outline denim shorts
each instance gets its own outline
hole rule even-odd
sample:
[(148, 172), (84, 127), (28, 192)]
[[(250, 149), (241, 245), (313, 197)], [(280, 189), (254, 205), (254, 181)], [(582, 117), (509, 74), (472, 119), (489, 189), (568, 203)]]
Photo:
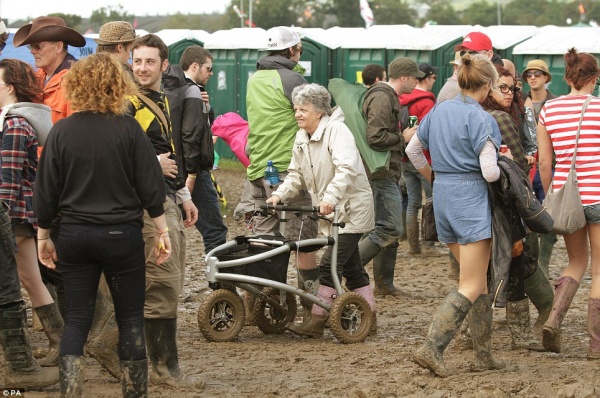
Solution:
[(600, 204), (593, 204), (595, 205), (584, 206), (584, 212), (587, 223), (594, 224), (599, 224), (600, 222)]
[(491, 238), (492, 217), (489, 203), (488, 186), (480, 172), (471, 173), (451, 174), (437, 173), (433, 190), (434, 210), (439, 241), (445, 243), (452, 243), (467, 244)]

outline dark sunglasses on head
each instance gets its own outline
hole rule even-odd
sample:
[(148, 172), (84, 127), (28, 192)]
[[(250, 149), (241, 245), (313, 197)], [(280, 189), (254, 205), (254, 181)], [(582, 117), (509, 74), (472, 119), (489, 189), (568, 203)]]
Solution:
[(534, 70), (536, 71), (529, 71), (525, 73), (526, 77), (529, 78), (534, 76), (536, 77), (540, 77), (546, 74), (545, 73), (545, 72), (538, 70)]
[(479, 54), (479, 51), (469, 50), (461, 50), (463, 51), (459, 51), (461, 52), (459, 53), (461, 57), (465, 55), (467, 53), (468, 53), (472, 55)]

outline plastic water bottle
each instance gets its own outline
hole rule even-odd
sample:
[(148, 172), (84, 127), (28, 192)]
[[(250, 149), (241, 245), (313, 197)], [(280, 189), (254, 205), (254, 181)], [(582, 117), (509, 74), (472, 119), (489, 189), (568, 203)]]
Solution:
[(278, 170), (273, 164), (272, 160), (268, 160), (264, 178), (271, 185), (276, 185), (280, 183), (279, 175)]

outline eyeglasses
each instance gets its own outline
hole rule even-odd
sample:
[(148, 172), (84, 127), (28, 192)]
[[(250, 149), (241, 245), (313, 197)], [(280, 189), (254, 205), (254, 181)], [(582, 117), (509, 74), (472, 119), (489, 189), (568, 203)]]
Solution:
[(505, 84), (501, 84), (503, 85), (498, 86), (498, 88), (502, 94), (513, 94), (513, 95), (520, 90), (520, 88), (516, 86), (509, 86)]
[(461, 57), (465, 55), (467, 53), (469, 53), (471, 55), (479, 54), (479, 51), (470, 50), (466, 51), (468, 50), (462, 50), (464, 51), (460, 51), (460, 53), (459, 53)]
[(39, 42), (41, 43), (31, 44), (27, 45), (27, 48), (31, 51), (35, 50), (36, 51), (40, 51), (42, 48), (44, 44), (49, 43), (47, 42)]
[(209, 72), (213, 72), (214, 67), (212, 66), (208, 67), (210, 66), (205, 66), (205, 67), (208, 71)]
[(298, 50), (301, 56), (303, 53), (303, 47), (295, 47), (295, 49), (297, 52)]
[(530, 78), (534, 76), (536, 77), (540, 77), (545, 75), (545, 72), (538, 70), (534, 71), (529, 71), (525, 73), (525, 76), (528, 78)]

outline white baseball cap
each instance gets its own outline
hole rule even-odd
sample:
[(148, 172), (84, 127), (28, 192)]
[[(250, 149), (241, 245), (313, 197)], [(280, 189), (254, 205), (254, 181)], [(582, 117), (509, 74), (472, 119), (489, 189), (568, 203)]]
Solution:
[(267, 31), (267, 45), (265, 50), (270, 51), (274, 51), (283, 50), (294, 46), (299, 43), (301, 39), (298, 33), (294, 31), (290, 28), (285, 26), (281, 26), (277, 27), (274, 27), (268, 30)]

